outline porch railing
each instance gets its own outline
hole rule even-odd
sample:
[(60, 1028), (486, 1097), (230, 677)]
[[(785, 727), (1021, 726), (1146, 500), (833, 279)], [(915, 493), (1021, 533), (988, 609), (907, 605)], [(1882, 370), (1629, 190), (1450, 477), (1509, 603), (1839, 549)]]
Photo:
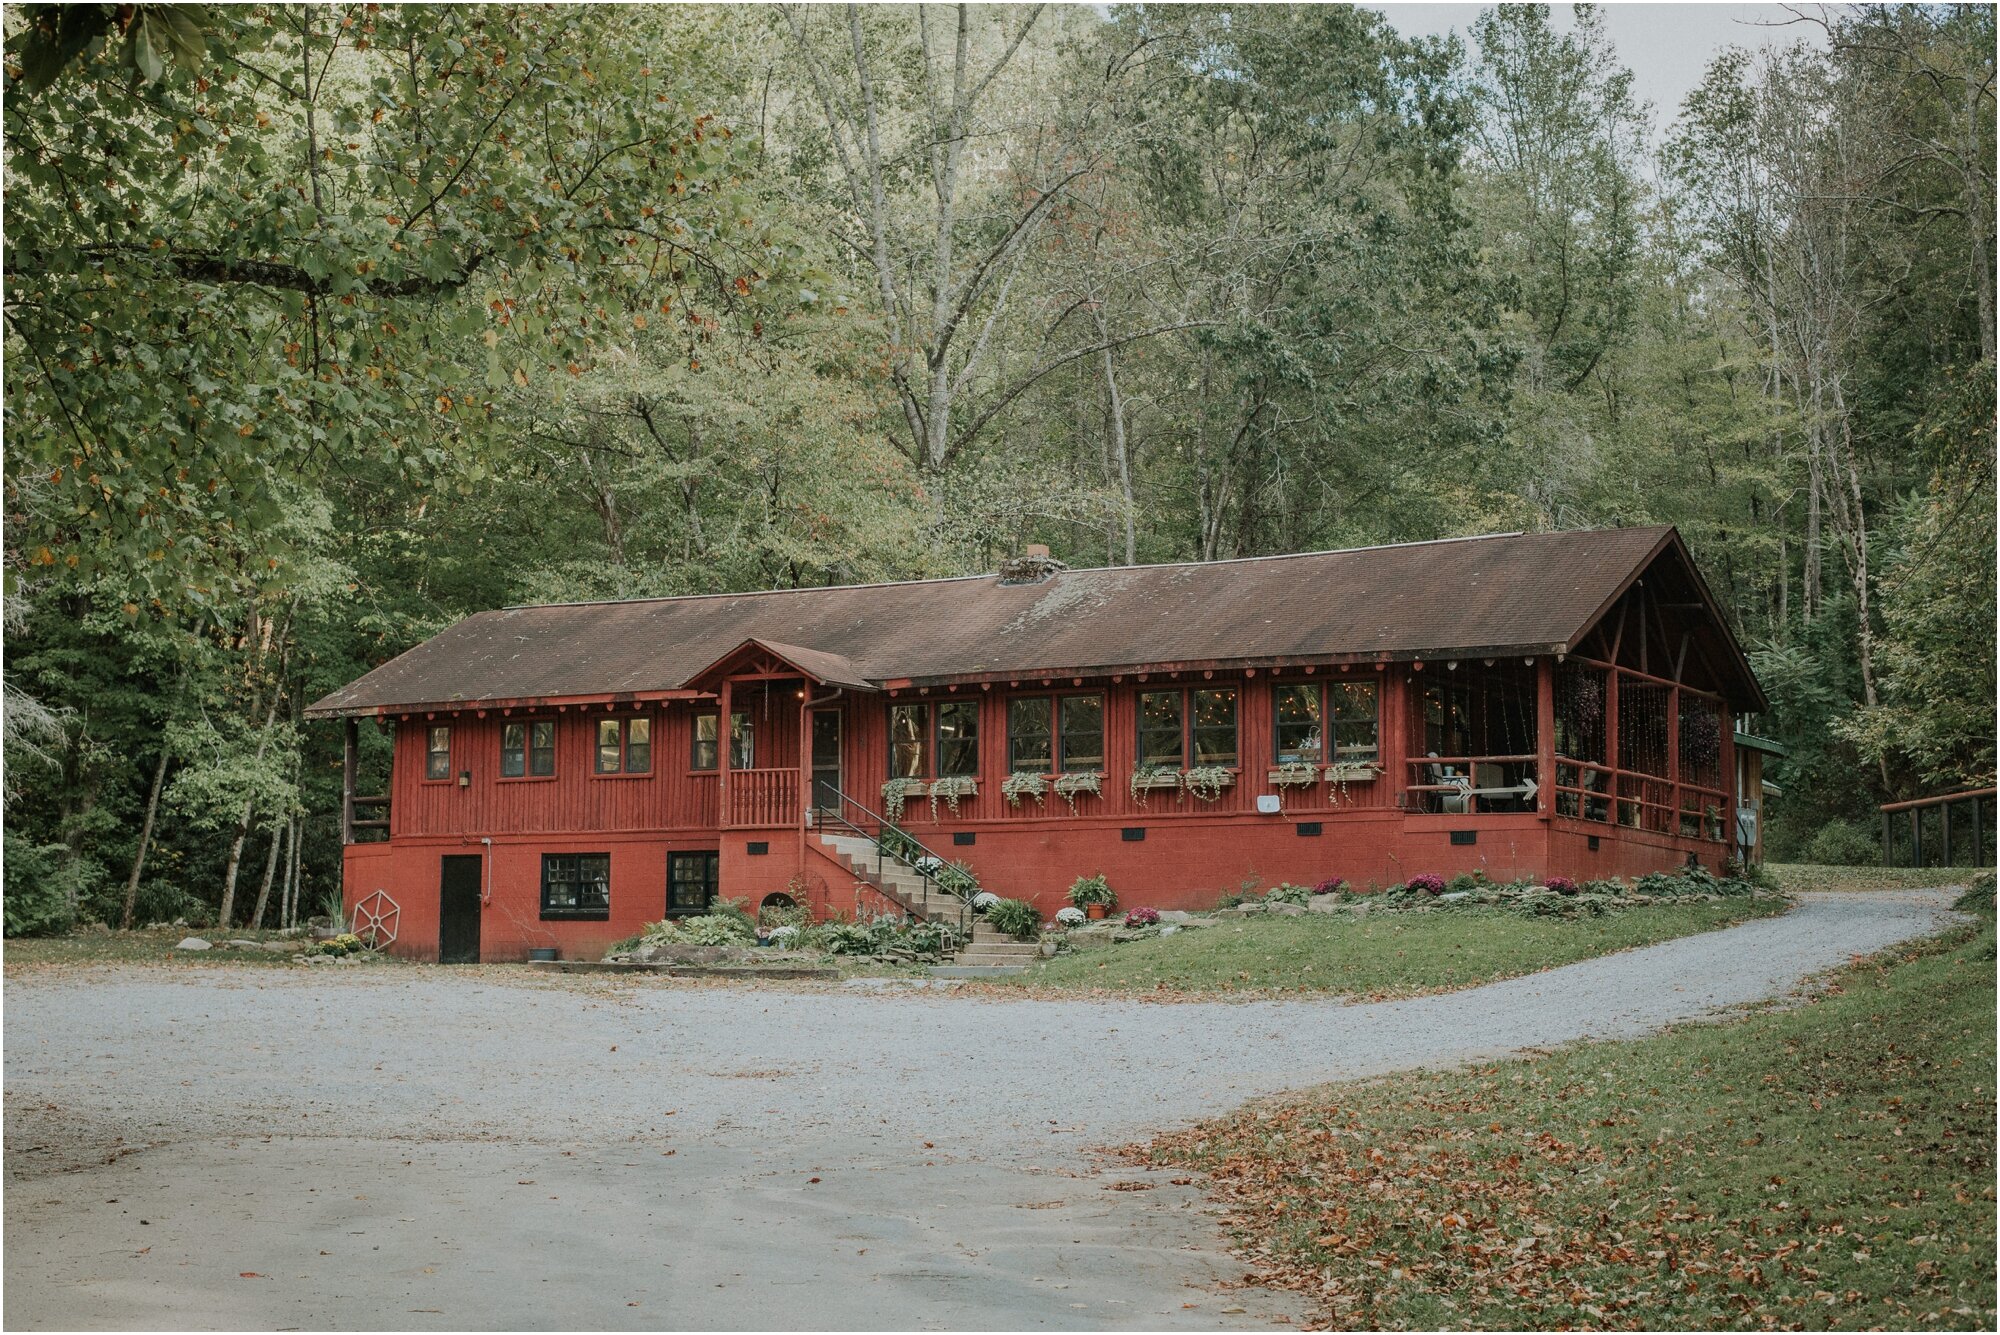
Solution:
[[(807, 813), (808, 820), (820, 831), (837, 830), (866, 840), (869, 846), (868, 864), (878, 883), (882, 881), (885, 867), (891, 867), (920, 881), (923, 911), (928, 915), (954, 917), (961, 934), (969, 937), (972, 924), (972, 897), (980, 891), (977, 884), (905, 830), (861, 804), (830, 783), (822, 782), (815, 784), (816, 803)], [(937, 906), (950, 906), (943, 913)]]
[[(1986, 787), (1882, 804), (1884, 865), (1899, 866), (1991, 866), (1990, 852), (1996, 823), (1996, 788)], [(1967, 835), (1971, 846), (1969, 862), (1966, 858)], [(1906, 828), (1907, 840), (1898, 837)]]
[(1425, 756), (1408, 759), (1407, 808), (1414, 811), (1445, 814), (1473, 814), (1535, 810), (1539, 779), (1536, 773), (1537, 755), (1495, 755), (1491, 756)]
[(1557, 815), (1625, 826), (1661, 834), (1723, 842), (1728, 836), (1726, 818), (1729, 808), (1725, 790), (1628, 769), (1616, 769), (1599, 763), (1558, 755), (1555, 760), (1556, 788), (1553, 807)]
[(796, 768), (732, 770), (728, 776), (728, 823), (733, 827), (796, 827), (800, 811), (799, 774)]

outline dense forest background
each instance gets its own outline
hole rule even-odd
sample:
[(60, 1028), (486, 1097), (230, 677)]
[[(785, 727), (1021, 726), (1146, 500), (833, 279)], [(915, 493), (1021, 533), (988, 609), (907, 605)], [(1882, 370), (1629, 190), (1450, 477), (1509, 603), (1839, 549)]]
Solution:
[(1775, 701), (1757, 728), (1787, 744), (1768, 841), (1774, 857), (1857, 862), (1876, 857), (1874, 803), (1994, 777), (1994, 10), (1982, 5), (1801, 10), (1795, 47), (1722, 54), (1683, 107), (1638, 105), (1622, 54), (1587, 11), (1567, 34), (1534, 5), (1491, 10), (1465, 41), (1406, 41), (1373, 12), (1327, 6), (426, 8), (12, 7), (5, 106), (6, 931), (97, 921), (271, 917), (338, 891), (338, 736), (299, 719), (302, 705), (472, 611), (509, 603), (818, 584), (978, 571), (1030, 539), (1077, 565), (1196, 560), (1502, 530), (1678, 523)]

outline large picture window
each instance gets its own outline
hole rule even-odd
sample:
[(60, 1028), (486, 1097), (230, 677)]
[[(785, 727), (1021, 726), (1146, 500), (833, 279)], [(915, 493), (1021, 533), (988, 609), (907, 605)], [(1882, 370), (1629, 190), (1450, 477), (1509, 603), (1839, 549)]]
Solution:
[(894, 778), (928, 779), (934, 777), (976, 776), (978, 772), (978, 743), (979, 701), (924, 702), (892, 705), (889, 710), (890, 776)]
[(1374, 764), (1379, 757), (1378, 683), (1371, 681), (1278, 685), (1273, 696), (1274, 755), (1277, 763)]
[(1090, 772), (1102, 769), (1104, 700), (1100, 693), (1057, 697), (1026, 697), (1010, 700), (1008, 711), (1009, 765), (1013, 772)]
[(448, 780), (451, 776), (450, 743), (450, 726), (429, 726), (426, 735), (425, 779), (431, 781)]
[(609, 853), (543, 854), (541, 912), (543, 919), (564, 919), (603, 920), (609, 917)]
[(501, 776), (507, 778), (530, 777), (546, 777), (554, 774), (555, 758), (555, 723), (551, 720), (503, 723), (501, 741)]
[(651, 768), (650, 719), (643, 717), (622, 719), (599, 719), (596, 724), (595, 769), (599, 775), (649, 773)]
[(1238, 758), (1237, 690), (1232, 688), (1141, 693), (1138, 722), (1138, 760), (1141, 765), (1181, 768), (1188, 766), (1236, 766)]

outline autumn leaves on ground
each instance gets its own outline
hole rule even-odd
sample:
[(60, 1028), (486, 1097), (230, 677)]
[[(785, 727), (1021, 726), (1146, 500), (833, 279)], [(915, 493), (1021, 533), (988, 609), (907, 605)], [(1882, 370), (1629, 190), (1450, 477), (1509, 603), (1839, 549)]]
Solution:
[(1994, 1328), (1995, 929), (1990, 896), (1977, 924), (1855, 964), (1798, 1006), (1631, 1042), (1598, 1044), (1456, 1072), (1418, 1073), (1324, 1090), (1210, 1122), (1132, 1150), (1140, 1160), (1204, 1171), (1263, 1278), (1312, 1295), (1327, 1326), (1406, 1328)]

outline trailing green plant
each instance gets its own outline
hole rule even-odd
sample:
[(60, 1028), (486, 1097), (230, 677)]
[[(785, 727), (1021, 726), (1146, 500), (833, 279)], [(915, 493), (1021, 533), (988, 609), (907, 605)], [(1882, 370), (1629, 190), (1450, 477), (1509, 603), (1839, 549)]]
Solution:
[(1274, 766), (1270, 772), (1270, 782), (1278, 788), (1297, 787), (1309, 787), (1318, 782), (1321, 776), (1320, 767), (1313, 761), (1288, 761)]
[(908, 798), (923, 789), (923, 781), (914, 778), (898, 777), (887, 781), (880, 787), (884, 818), (891, 822), (900, 821), (904, 815)]
[(1181, 786), (1203, 802), (1212, 802), (1221, 797), (1223, 792), (1236, 778), (1225, 765), (1195, 765), (1181, 776)]
[(1032, 798), (1038, 805), (1044, 802), (1049, 788), (1049, 780), (1045, 774), (1029, 771), (1018, 771), (1008, 775), (1001, 783), (1001, 793), (1011, 807), (1018, 809), (1024, 798)]
[(1098, 771), (1093, 771), (1067, 772), (1055, 779), (1054, 790), (1067, 804), (1073, 815), (1077, 812), (1076, 799), (1085, 794), (1102, 797), (1102, 776)]
[(1068, 890), (1066, 896), (1070, 904), (1083, 909), (1094, 904), (1110, 909), (1117, 905), (1117, 896), (1102, 873), (1078, 878)]
[(1174, 767), (1154, 764), (1136, 765), (1131, 774), (1128, 785), (1132, 797), (1143, 808), (1147, 807), (1150, 794), (1158, 788), (1171, 788), (1176, 794), (1177, 799), (1183, 780), (1181, 772)]
[(958, 816), (963, 799), (977, 794), (977, 782), (974, 776), (946, 776), (931, 781), (928, 788), (932, 820), (938, 820), (938, 802), (942, 799), (954, 818)]
[(985, 921), (997, 930), (1014, 937), (1025, 938), (1035, 935), (1040, 930), (1041, 914), (1032, 904), (1024, 900), (1003, 898), (986, 909)]

